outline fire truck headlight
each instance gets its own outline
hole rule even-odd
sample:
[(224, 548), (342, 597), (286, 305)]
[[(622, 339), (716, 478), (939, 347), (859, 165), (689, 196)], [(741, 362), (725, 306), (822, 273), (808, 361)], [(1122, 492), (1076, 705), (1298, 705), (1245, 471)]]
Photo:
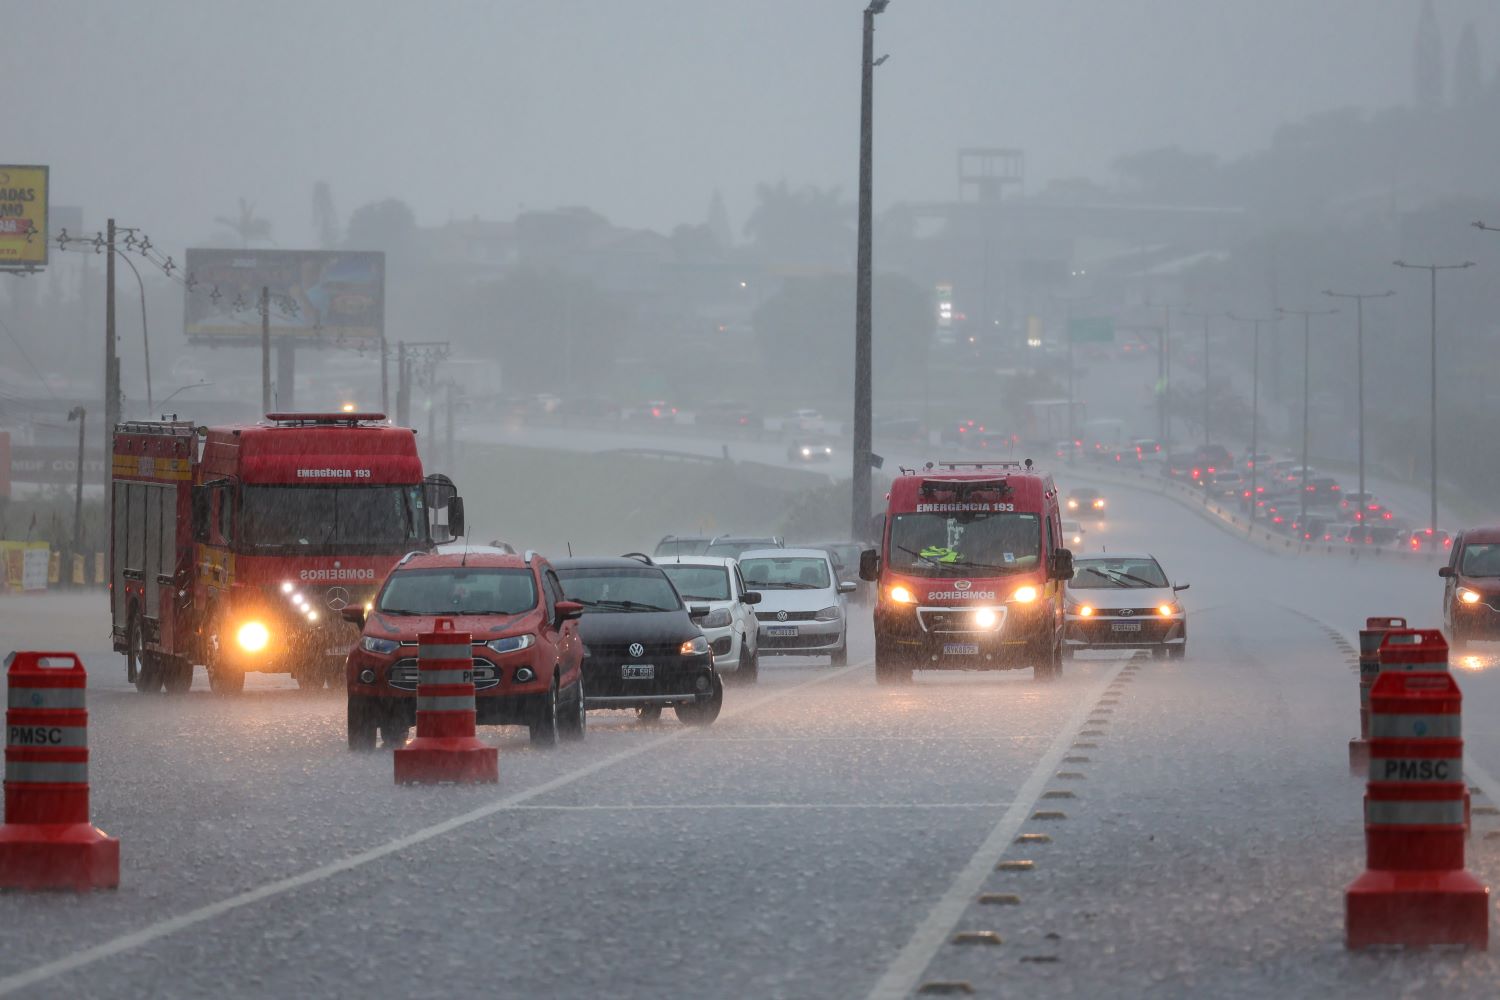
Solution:
[(1013, 600), (1019, 603), (1030, 603), (1036, 600), (1038, 595), (1038, 591), (1036, 587), (1028, 585), (1017, 588), (1013, 595)]
[(999, 619), (994, 609), (990, 608), (980, 608), (974, 614), (973, 622), (977, 627), (986, 629), (993, 628), (998, 624)]
[(281, 586), (281, 589), (284, 594), (290, 594), (295, 589), (295, 585), (290, 581), (284, 581)]
[(236, 634), (237, 641), (241, 648), (247, 652), (255, 653), (265, 649), (269, 642), (270, 635), (265, 625), (257, 621), (252, 621), (241, 625)]
[(307, 610), (307, 620), (314, 623), (318, 621), (319, 615), (316, 610)]

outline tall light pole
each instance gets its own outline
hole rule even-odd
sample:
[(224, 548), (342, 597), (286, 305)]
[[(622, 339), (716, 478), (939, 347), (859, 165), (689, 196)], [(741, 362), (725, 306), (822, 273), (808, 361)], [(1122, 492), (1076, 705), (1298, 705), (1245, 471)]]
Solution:
[(1313, 316), (1330, 315), (1339, 312), (1337, 308), (1321, 310), (1309, 309), (1289, 309), (1278, 306), (1277, 313), (1284, 316), (1301, 316), (1304, 321), (1304, 349), (1301, 470), (1299, 476), (1299, 530), (1306, 531), (1306, 506), (1310, 433), (1310, 321)]
[(1227, 314), (1232, 321), (1253, 324), (1253, 333), (1251, 443), (1250, 467), (1251, 473), (1249, 518), (1252, 528), (1254, 523), (1258, 506), (1258, 470), (1260, 453), (1258, 447), (1258, 408), (1260, 365), (1260, 333), (1262, 324), (1275, 324), (1275, 317), (1240, 317), (1231, 312)]
[(1091, 298), (1086, 294), (1072, 296), (1052, 295), (1054, 301), (1064, 304), (1065, 318), (1065, 334), (1067, 341), (1067, 374), (1068, 408), (1067, 422), (1068, 432), (1068, 463), (1073, 464), (1075, 460), (1077, 439), (1075, 421), (1076, 400), (1075, 379), (1075, 351), (1072, 326), (1072, 304)]
[(69, 412), (66, 419), (70, 422), (76, 420), (79, 424), (74, 512), (73, 517), (73, 539), (71, 556), (77, 557), (82, 551), (82, 523), (81, 519), (83, 479), (85, 460), (87, 410), (81, 406), (75, 406)]
[(1185, 311), (1180, 314), (1189, 318), (1201, 319), (1203, 323), (1203, 372), (1204, 386), (1203, 415), (1204, 445), (1208, 446), (1211, 442), (1210, 360), (1209, 353), (1210, 322), (1218, 314)]
[(1170, 326), (1172, 306), (1168, 303), (1155, 303), (1148, 299), (1145, 303), (1148, 307), (1160, 305), (1163, 310), (1163, 324), (1159, 334), (1158, 346), (1159, 398), (1159, 411), (1160, 433), (1164, 454), (1170, 456), (1171, 448), (1170, 375)]
[(851, 520), (851, 539), (860, 540), (867, 534), (872, 504), (872, 365), (871, 308), (872, 226), (871, 213), (873, 105), (873, 72), (876, 62), (873, 55), (874, 18), (886, 9), (890, 0), (871, 0), (863, 13), (861, 76), (861, 107), (856, 281), (854, 418)]
[(1412, 264), (1398, 259), (1393, 264), (1399, 268), (1428, 270), (1430, 278), (1430, 515), (1430, 527), (1435, 533), (1438, 521), (1438, 467), (1437, 442), (1438, 438), (1437, 419), (1438, 378), (1437, 373), (1437, 273), (1443, 270), (1460, 270), (1475, 266), (1471, 260), (1456, 264)]
[(1356, 334), (1357, 338), (1357, 429), (1358, 492), (1362, 495), (1366, 492), (1365, 443), (1364, 364), (1363, 323), (1363, 302), (1367, 299), (1391, 297), (1396, 293), (1392, 290), (1377, 293), (1350, 293), (1325, 290), (1323, 294), (1332, 298), (1352, 300), (1356, 302), (1357, 314)]

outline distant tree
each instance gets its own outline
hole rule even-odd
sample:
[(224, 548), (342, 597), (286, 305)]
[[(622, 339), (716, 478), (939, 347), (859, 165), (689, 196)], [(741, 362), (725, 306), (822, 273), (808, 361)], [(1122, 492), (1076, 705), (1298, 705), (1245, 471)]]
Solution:
[(720, 191), (715, 190), (710, 201), (706, 224), (713, 238), (725, 249), (733, 247), (734, 243), (733, 232), (724, 200)]
[(1137, 196), (1175, 202), (1212, 200), (1218, 185), (1217, 175), (1219, 164), (1217, 158), (1211, 154), (1191, 153), (1176, 146), (1147, 150), (1117, 158), (1112, 166), (1124, 181), (1127, 192)]
[(417, 228), (414, 212), (405, 202), (393, 197), (384, 200), (365, 204), (354, 211), (350, 216), (344, 241), (345, 248), (360, 250), (377, 250), (393, 253), (409, 252), (412, 248)]
[(249, 247), (251, 243), (259, 241), (270, 242), (272, 227), (269, 220), (256, 214), (254, 204), (241, 197), (238, 201), (238, 211), (234, 217), (216, 216), (213, 221), (231, 231), (240, 242), (241, 247)]
[(320, 247), (325, 250), (336, 248), (340, 240), (339, 223), (330, 186), (327, 181), (317, 181), (313, 187), (312, 200), (312, 224)]
[(1453, 99), (1456, 106), (1469, 108), (1482, 100), (1483, 92), (1481, 62), (1478, 38), (1473, 21), (1465, 24), (1456, 46), (1454, 57), (1454, 72)]
[(823, 189), (810, 185), (794, 190), (783, 179), (774, 185), (762, 183), (756, 186), (756, 204), (745, 224), (744, 230), (761, 256), (774, 269), (797, 271), (848, 269), (852, 260), (854, 245), (854, 205), (844, 200), (838, 187)]
[(1424, 0), (1418, 23), (1414, 52), (1414, 99), (1417, 107), (1427, 110), (1437, 109), (1443, 103), (1444, 83), (1443, 52), (1440, 29), (1432, 0)]

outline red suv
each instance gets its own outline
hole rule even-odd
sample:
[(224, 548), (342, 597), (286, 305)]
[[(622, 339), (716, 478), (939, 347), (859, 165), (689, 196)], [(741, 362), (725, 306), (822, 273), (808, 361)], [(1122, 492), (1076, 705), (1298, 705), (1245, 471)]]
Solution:
[(1470, 640), (1500, 640), (1500, 528), (1468, 529), (1460, 533), (1452, 544), (1449, 562), (1437, 571), (1444, 580), (1443, 621), (1453, 650), (1462, 651)]
[(362, 635), (346, 659), (348, 739), (351, 750), (373, 750), (378, 729), (388, 747), (403, 744), (414, 721), (418, 672), (418, 635), (434, 631), (437, 618), (451, 619), (457, 631), (470, 632), (478, 724), (528, 725), (532, 744), (551, 747), (560, 738), (582, 740), (587, 727), (582, 665), (585, 650), (576, 628), (583, 606), (565, 599), (555, 572), (546, 560), (535, 554), (453, 552), (440, 554), (410, 553), (391, 571), (370, 605), (343, 609), (343, 617), (362, 626)]

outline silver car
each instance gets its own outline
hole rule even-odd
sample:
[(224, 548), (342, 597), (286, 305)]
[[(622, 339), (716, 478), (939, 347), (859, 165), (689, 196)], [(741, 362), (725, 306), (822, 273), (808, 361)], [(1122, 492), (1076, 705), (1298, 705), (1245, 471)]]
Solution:
[(695, 621), (710, 643), (716, 668), (721, 675), (743, 683), (754, 683), (758, 676), (758, 623), (752, 606), (760, 602), (760, 594), (747, 588), (736, 560), (731, 558), (697, 555), (657, 559), (657, 564), (671, 579), (686, 605), (708, 605), (710, 613)]
[(1188, 588), (1189, 584), (1172, 584), (1155, 558), (1149, 554), (1129, 555), (1111, 554), (1075, 559), (1073, 578), (1066, 584), (1065, 601), (1064, 656), (1070, 656), (1079, 649), (1150, 649), (1155, 657), (1184, 657), (1187, 649), (1187, 614), (1177, 595)]
[(844, 595), (856, 590), (854, 582), (838, 580), (830, 555), (822, 549), (753, 549), (740, 554), (739, 563), (747, 586), (762, 596), (755, 613), (759, 621), (759, 654), (764, 655), (828, 655), (833, 666), (847, 663), (847, 633)]

